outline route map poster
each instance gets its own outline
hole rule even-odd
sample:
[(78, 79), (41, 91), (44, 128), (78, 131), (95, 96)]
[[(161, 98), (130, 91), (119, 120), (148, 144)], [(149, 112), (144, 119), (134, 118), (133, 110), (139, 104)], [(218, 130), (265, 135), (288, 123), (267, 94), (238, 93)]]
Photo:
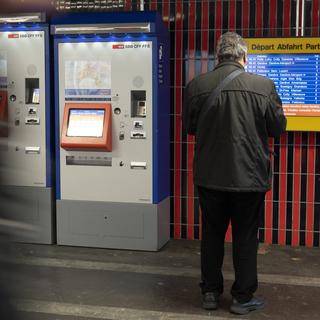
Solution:
[(109, 96), (111, 93), (111, 61), (94, 61), (74, 60), (70, 60), (65, 62), (65, 96)]

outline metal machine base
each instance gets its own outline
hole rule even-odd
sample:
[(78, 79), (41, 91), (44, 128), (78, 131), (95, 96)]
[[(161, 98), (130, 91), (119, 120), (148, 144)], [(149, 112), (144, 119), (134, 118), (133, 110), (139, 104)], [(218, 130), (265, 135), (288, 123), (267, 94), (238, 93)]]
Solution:
[(57, 200), (57, 244), (62, 245), (80, 246), (110, 248), (154, 251), (158, 250), (169, 240), (170, 234), (170, 202), (169, 197), (157, 205), (148, 204), (80, 201), (66, 200)]
[(52, 244), (54, 240), (54, 232), (53, 227), (54, 223), (53, 214), (52, 188), (32, 187), (2, 186), (0, 188), (0, 200), (1, 208), (0, 217), (7, 220), (11, 227), (8, 231), (14, 241), (44, 244)]

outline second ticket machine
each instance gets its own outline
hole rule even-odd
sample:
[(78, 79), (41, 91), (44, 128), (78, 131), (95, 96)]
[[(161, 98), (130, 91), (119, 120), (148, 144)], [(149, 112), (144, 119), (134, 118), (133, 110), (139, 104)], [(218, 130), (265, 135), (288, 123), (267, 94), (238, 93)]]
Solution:
[(75, 14), (57, 17), (53, 20), (52, 31), (54, 35), (56, 104), (57, 178), (57, 243), (67, 245), (149, 250), (157, 250), (169, 240), (170, 207), (169, 194), (169, 60), (168, 33), (159, 15), (153, 12), (128, 13)]
[(49, 31), (42, 14), (31, 13), (27, 14), (0, 16), (0, 191), (1, 217), (13, 221), (13, 225), (17, 225), (15, 240), (41, 243), (53, 243), (53, 204), (51, 170), (52, 153), (51, 148), (50, 120), (49, 41)]

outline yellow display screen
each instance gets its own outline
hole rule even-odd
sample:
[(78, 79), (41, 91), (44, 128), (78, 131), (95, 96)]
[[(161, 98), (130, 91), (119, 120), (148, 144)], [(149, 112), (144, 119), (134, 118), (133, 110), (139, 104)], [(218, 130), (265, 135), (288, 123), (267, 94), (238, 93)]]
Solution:
[(320, 69), (320, 38), (251, 38), (245, 40), (248, 46), (248, 63), (246, 67), (247, 71), (265, 76), (273, 80), (283, 103), (283, 108), (288, 121), (287, 124), (287, 130), (292, 131), (320, 131), (320, 79), (319, 75)]

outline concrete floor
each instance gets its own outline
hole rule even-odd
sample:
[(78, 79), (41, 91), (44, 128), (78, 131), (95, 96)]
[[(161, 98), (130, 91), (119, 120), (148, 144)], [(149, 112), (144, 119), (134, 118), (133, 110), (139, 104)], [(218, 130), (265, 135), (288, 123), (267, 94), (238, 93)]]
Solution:
[(171, 241), (158, 253), (85, 248), (22, 244), (17, 244), (12, 248), (10, 257), (11, 275), (7, 278), (21, 319), (30, 320), (120, 319), (125, 320), (177, 320), (270, 319), (275, 320), (320, 319), (320, 249), (295, 248), (261, 245), (259, 251), (259, 276), (260, 284), (257, 294), (268, 299), (265, 310), (253, 312), (246, 316), (235, 316), (228, 312), (231, 301), (229, 292), (233, 276), (230, 245), (226, 245), (225, 274), (226, 284), (220, 307), (217, 311), (209, 312), (202, 309), (199, 286), (199, 241)]

